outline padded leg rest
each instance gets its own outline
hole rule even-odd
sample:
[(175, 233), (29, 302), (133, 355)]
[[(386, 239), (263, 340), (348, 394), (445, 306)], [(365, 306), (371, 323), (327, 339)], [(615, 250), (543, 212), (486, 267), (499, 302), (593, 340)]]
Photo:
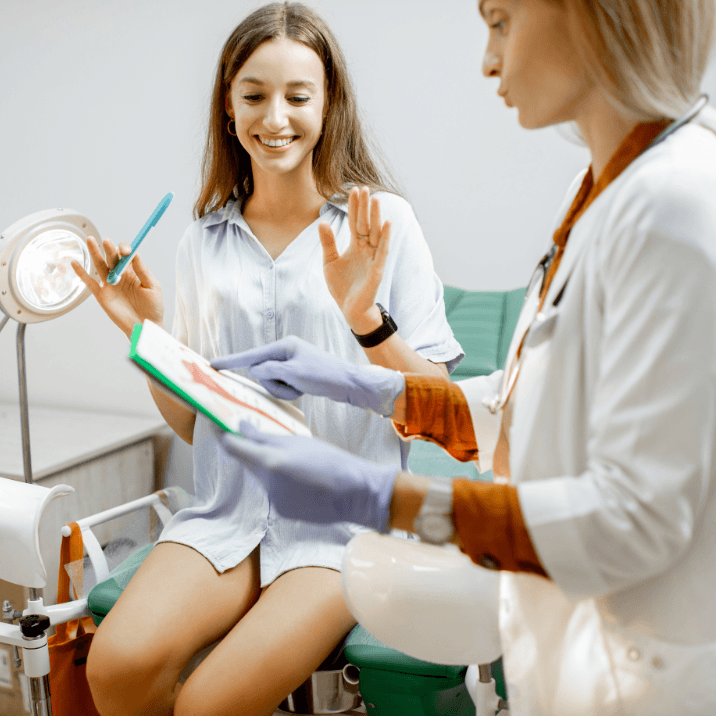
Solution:
[(154, 545), (149, 544), (135, 552), (126, 559), (111, 572), (110, 577), (94, 586), (90, 591), (87, 598), (89, 609), (95, 625), (99, 625), (109, 612)]

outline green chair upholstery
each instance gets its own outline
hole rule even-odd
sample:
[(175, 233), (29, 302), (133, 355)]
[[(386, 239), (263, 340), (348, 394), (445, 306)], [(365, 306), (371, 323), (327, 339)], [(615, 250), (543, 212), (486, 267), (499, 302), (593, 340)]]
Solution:
[[(471, 716), (476, 712), (464, 684), (465, 666), (438, 665), (412, 658), (386, 646), (358, 625), (347, 636), (344, 654), (349, 662), (360, 668), (360, 691), (370, 716)], [(446, 315), (456, 337), (467, 355), (451, 376), (454, 381), (489, 374), (503, 366), (524, 298), (525, 289), (503, 292), (486, 292), (471, 291), (445, 286)], [(436, 445), (426, 441), (416, 440), (411, 443), (409, 467), (416, 474), (450, 477), (465, 476), (477, 479), (492, 479), (490, 472), (479, 476), (473, 463), (459, 463)], [(113, 571), (109, 578), (98, 584), (88, 593), (88, 605), (96, 625), (102, 621), (153, 546), (147, 545), (130, 556)], [(506, 698), (500, 661), (492, 665), (500, 696)]]
[(88, 606), (95, 625), (99, 625), (109, 612), (134, 574), (152, 549), (154, 545), (153, 543), (145, 546), (135, 552), (122, 562), (113, 570), (108, 578), (94, 586), (88, 594)]

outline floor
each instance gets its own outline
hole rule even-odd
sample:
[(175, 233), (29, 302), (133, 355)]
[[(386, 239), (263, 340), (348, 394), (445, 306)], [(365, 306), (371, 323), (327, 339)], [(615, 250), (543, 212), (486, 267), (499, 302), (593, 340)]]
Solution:
[[(367, 713), (365, 706), (363, 704), (357, 709), (349, 712), (345, 712), (343, 716), (365, 716)], [(286, 712), (279, 709), (280, 710), (275, 711), (274, 716), (285, 716), (290, 712)], [(291, 716), (314, 716), (311, 714), (291, 714)]]

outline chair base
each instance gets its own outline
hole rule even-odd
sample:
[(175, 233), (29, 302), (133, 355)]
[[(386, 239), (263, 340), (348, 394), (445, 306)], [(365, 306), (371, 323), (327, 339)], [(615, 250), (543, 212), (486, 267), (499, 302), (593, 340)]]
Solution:
[(358, 668), (348, 664), (344, 669), (332, 670), (316, 670), (300, 687), (294, 691), (280, 704), (279, 708), (286, 713), (293, 714), (308, 714), (315, 716), (326, 714), (346, 714), (355, 710), (361, 703), (361, 696), (358, 692)]

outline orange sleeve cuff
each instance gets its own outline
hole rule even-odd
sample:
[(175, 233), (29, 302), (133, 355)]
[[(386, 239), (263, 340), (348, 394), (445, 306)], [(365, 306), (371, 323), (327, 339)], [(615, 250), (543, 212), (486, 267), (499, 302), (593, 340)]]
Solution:
[(400, 437), (407, 438), (417, 437), (437, 443), (457, 460), (464, 462), (477, 459), (478, 453), (470, 411), (465, 396), (457, 385), (438, 378), (420, 375), (406, 374), (406, 425), (393, 423)]
[(461, 549), (476, 563), (484, 567), (516, 572), (529, 572), (549, 578), (535, 551), (521, 512), (517, 490), (514, 486), (458, 478), (453, 480), (453, 513), (457, 533), (463, 545)]

